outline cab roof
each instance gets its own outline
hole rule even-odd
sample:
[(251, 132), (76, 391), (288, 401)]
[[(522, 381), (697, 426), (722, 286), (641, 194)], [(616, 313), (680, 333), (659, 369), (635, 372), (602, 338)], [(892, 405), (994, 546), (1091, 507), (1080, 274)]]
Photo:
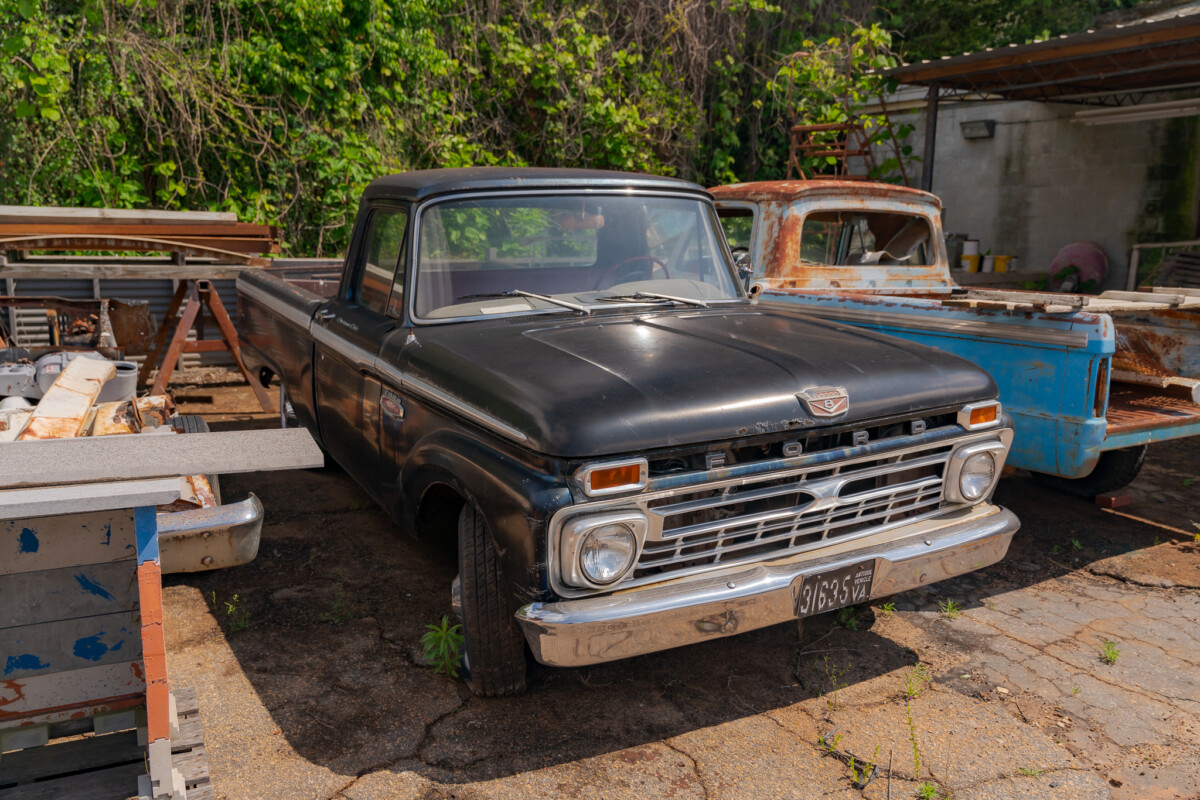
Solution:
[(416, 200), (452, 193), (487, 190), (504, 191), (527, 189), (572, 189), (617, 190), (626, 189), (680, 191), (707, 195), (703, 187), (682, 179), (605, 170), (546, 168), (477, 167), (412, 171), (378, 178), (369, 185), (364, 194), (364, 199), (382, 198)]

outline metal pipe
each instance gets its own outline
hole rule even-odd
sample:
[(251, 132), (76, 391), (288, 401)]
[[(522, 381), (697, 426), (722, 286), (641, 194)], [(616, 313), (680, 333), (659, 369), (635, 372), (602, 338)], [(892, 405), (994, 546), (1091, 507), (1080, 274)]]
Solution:
[(932, 192), (933, 173), (937, 124), (937, 117), (940, 85), (938, 81), (930, 82), (927, 98), (924, 137), (925, 135), (921, 188), (927, 192)]

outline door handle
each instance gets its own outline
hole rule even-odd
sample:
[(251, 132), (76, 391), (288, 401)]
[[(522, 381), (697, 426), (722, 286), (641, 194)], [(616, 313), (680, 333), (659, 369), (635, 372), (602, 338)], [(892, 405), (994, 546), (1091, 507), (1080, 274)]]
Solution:
[(336, 312), (328, 310), (319, 310), (315, 315), (317, 319), (324, 321), (330, 321), (337, 317)]

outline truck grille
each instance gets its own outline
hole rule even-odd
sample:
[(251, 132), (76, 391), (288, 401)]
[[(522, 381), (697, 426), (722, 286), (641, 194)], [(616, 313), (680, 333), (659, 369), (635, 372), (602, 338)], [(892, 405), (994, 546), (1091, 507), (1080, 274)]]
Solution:
[(942, 500), (945, 469), (952, 447), (937, 443), (926, 449), (833, 467), (813, 468), (780, 476), (778, 472), (733, 483), (650, 501), (647, 509), (652, 519), (651, 530), (632, 577), (636, 581), (713, 566), (789, 555), (869, 533), (936, 511)]

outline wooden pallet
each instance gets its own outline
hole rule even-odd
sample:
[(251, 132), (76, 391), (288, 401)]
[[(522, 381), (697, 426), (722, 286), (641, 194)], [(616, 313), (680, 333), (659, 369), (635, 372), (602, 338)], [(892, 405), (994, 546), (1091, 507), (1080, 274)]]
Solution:
[[(147, 773), (146, 746), (138, 744), (138, 730), (130, 730), (100, 735), (79, 735), (92, 733), (91, 726), (82, 729), (77, 721), (51, 729), (58, 736), (46, 745), (4, 754), (0, 759), (0, 800), (137, 800), (138, 777)], [(180, 734), (172, 740), (172, 765), (183, 776), (188, 800), (212, 800), (214, 795), (210, 781), (196, 692), (191, 689), (174, 690)]]

